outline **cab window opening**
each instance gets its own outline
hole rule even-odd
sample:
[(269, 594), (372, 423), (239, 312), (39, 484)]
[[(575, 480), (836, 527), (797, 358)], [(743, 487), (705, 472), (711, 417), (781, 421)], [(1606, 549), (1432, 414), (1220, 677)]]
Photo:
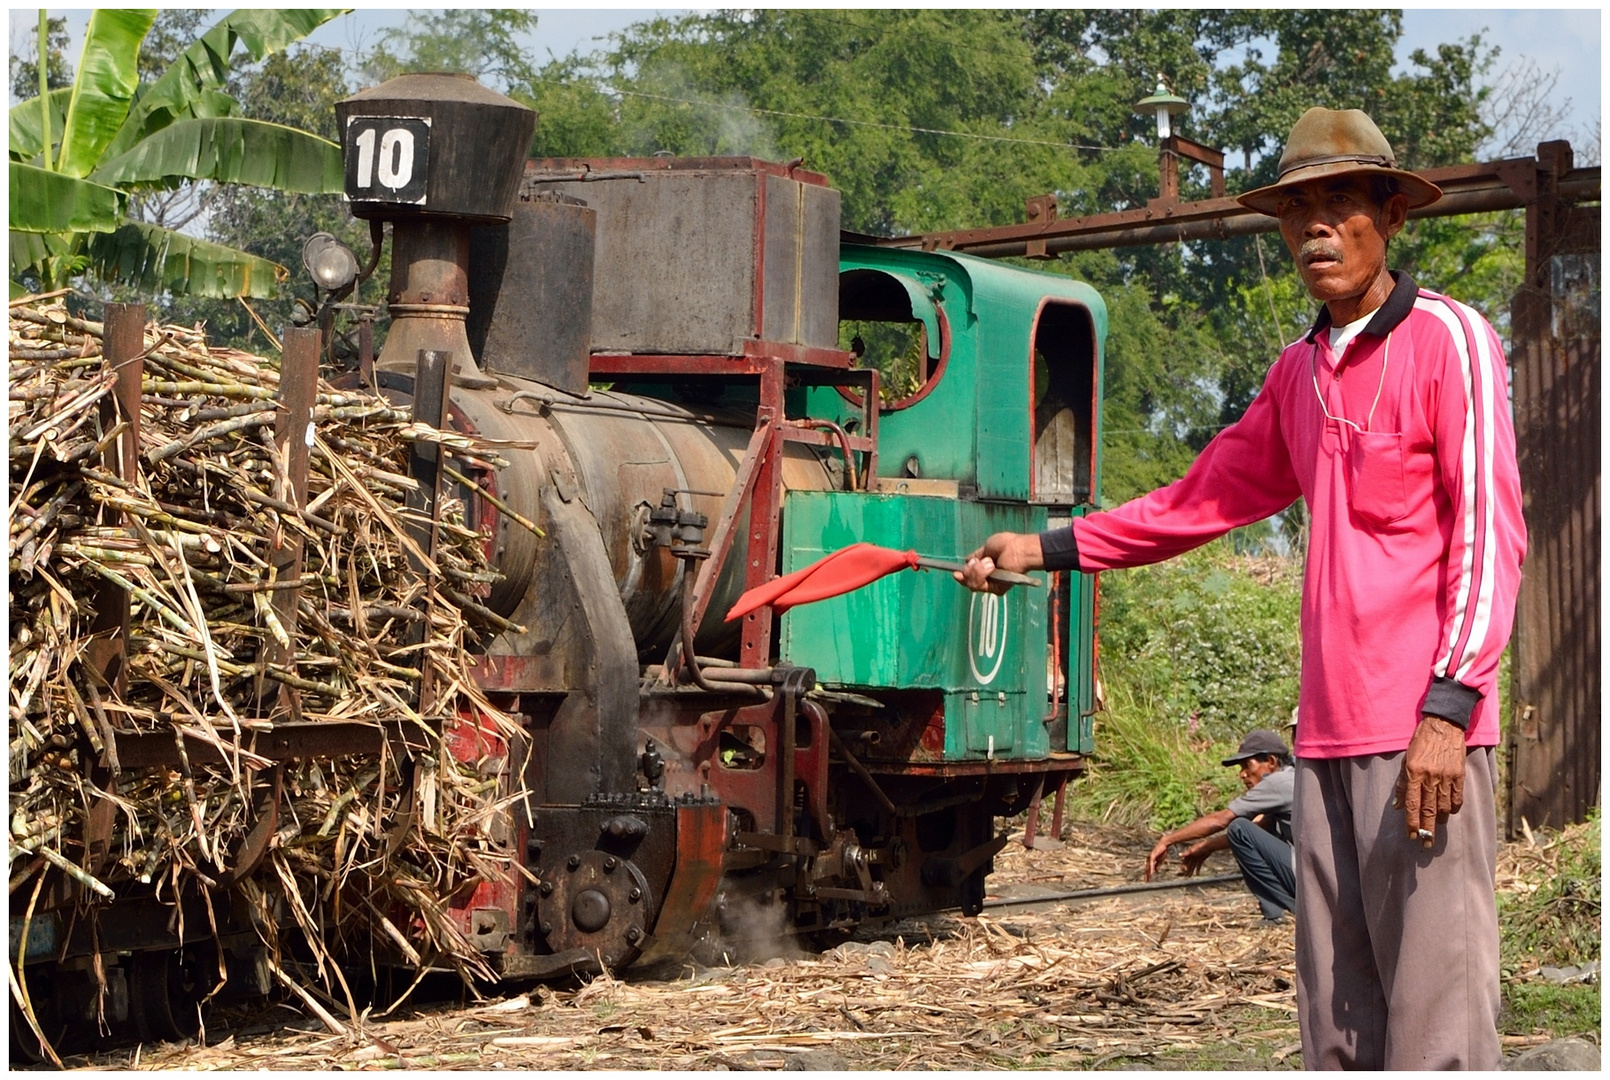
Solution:
[(867, 320), (841, 320), (839, 327), (839, 348), (856, 355), (854, 366), (858, 368), (876, 368), (880, 374), (880, 404), (887, 406), (914, 395), (929, 378), (925, 329), (920, 322), (878, 322)]
[(859, 269), (840, 274), (839, 347), (855, 355), (854, 367), (874, 368), (880, 372), (880, 406), (885, 409), (898, 408), (914, 403), (940, 378), (944, 367), (944, 346), (941, 315), (936, 305), (913, 285), (883, 271)]
[(1040, 503), (1075, 506), (1091, 503), (1094, 477), (1095, 330), (1088, 312), (1080, 305), (1050, 302), (1043, 306), (1035, 328), (1032, 357), (1034, 401), (1033, 498)]

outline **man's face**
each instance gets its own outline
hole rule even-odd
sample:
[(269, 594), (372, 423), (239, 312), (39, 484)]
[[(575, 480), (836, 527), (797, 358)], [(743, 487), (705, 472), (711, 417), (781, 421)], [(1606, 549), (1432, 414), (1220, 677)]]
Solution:
[(1298, 184), (1281, 192), (1276, 209), (1282, 235), (1312, 296), (1323, 303), (1363, 295), (1385, 270), (1387, 241), (1401, 229), (1407, 214), (1407, 197), (1397, 193), (1378, 205), (1365, 178), (1356, 174)]
[(1272, 756), (1263, 756), (1248, 759), (1240, 764), (1239, 777), (1245, 788), (1250, 790), (1266, 776), (1277, 770), (1278, 766), (1276, 759)]

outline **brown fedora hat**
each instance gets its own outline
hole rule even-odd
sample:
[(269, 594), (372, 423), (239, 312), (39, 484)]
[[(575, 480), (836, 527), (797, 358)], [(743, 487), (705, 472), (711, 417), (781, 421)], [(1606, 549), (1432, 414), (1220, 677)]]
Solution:
[(1313, 106), (1301, 116), (1292, 129), (1279, 163), (1279, 181), (1237, 196), (1237, 201), (1253, 210), (1275, 217), (1280, 193), (1288, 187), (1313, 180), (1355, 173), (1389, 176), (1396, 181), (1397, 189), (1408, 197), (1410, 210), (1431, 204), (1443, 196), (1440, 188), (1411, 172), (1398, 169), (1392, 149), (1372, 119), (1361, 110), (1333, 110)]

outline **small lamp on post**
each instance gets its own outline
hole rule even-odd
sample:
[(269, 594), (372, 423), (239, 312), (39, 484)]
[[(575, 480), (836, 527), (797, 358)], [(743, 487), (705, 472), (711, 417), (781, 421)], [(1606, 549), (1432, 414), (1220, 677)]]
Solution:
[(1187, 100), (1171, 93), (1164, 75), (1159, 74), (1155, 93), (1137, 102), (1133, 109), (1142, 115), (1155, 115), (1159, 145), (1160, 189), (1159, 202), (1173, 202), (1178, 200), (1179, 186), (1177, 171), (1177, 158), (1173, 148), (1173, 117), (1188, 111), (1190, 106)]
[(1172, 116), (1186, 112), (1190, 107), (1188, 101), (1170, 92), (1165, 77), (1160, 73), (1154, 94), (1139, 101), (1134, 107), (1135, 111), (1143, 115), (1155, 114), (1159, 141), (1168, 139), (1172, 133)]

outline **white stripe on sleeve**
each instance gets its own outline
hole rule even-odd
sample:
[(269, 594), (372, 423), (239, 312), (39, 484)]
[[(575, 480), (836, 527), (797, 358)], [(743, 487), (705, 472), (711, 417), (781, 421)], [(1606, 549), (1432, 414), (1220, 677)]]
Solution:
[(1438, 677), (1456, 676), (1460, 667), (1452, 653), (1457, 646), (1469, 610), (1476, 542), (1477, 457), (1475, 443), (1475, 398), (1472, 366), (1464, 330), (1457, 316), (1441, 299), (1429, 299), (1423, 294), (1416, 300), (1415, 309), (1435, 317), (1442, 323), (1460, 360), (1465, 396), (1465, 419), (1461, 452), (1461, 480), (1463, 511), (1458, 525), (1463, 545), (1455, 604), (1449, 623), (1451, 627), (1447, 651), (1438, 654), (1432, 672)]
[(1488, 634), (1496, 585), (1496, 512), (1494, 475), (1495, 449), (1495, 368), (1491, 333), (1485, 320), (1470, 306), (1455, 301), (1470, 326), (1477, 350), (1476, 365), (1480, 395), (1482, 445), (1480, 457), (1480, 483), (1486, 509), (1483, 522), (1482, 564), (1478, 574), (1474, 617), (1464, 654), (1459, 659), (1455, 678), (1468, 684), (1467, 677)]

